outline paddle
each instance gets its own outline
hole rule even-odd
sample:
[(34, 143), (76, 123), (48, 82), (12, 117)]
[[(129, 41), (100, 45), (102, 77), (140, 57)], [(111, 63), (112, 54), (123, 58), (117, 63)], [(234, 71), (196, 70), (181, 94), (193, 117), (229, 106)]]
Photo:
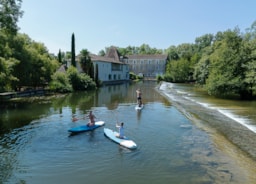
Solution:
[(85, 117), (79, 118), (74, 117), (73, 116), (72, 121), (75, 122), (82, 119), (83, 119), (84, 121)]

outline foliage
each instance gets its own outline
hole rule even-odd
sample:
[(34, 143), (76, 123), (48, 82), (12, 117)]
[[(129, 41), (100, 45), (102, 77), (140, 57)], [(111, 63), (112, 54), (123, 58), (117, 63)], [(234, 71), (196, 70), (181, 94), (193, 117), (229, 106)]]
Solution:
[(80, 58), (80, 64), (82, 69), (85, 73), (89, 75), (90, 73), (91, 68), (92, 66), (91, 67), (92, 62), (89, 54), (90, 54), (88, 50), (86, 49), (84, 49), (80, 51), (80, 55), (79, 60)]
[[(116, 47), (119, 53), (123, 56), (137, 54), (145, 55), (156, 54), (163, 54), (163, 51), (160, 49), (152, 48), (147, 44), (143, 44), (139, 47), (133, 46), (129, 46), (125, 48), (117, 47)], [(108, 52), (109, 48), (112, 47), (112, 46), (104, 48), (106, 49), (104, 50), (106, 51), (102, 50), (100, 51), (98, 55), (103, 56)]]
[(161, 81), (165, 80), (164, 79), (164, 77), (160, 75), (159, 74), (156, 78), (158, 82)]
[(75, 46), (75, 37), (74, 33), (72, 33), (71, 42), (71, 62), (72, 66), (76, 67), (76, 61)]
[(52, 82), (51, 80), (49, 87), (50, 85), (50, 89), (56, 92), (65, 93), (70, 92), (72, 91), (72, 87), (70, 83), (69, 84), (69, 79), (67, 75), (65, 74), (67, 73), (61, 72), (57, 72), (52, 75)]
[(9, 43), (14, 48), (13, 57), (17, 59), (19, 62), (14, 68), (14, 76), (20, 80), (13, 85), (18, 87), (25, 86), (32, 86), (34, 87), (47, 85), (51, 80), (51, 76), (56, 70), (59, 65), (57, 60), (49, 55), (47, 48), (41, 43), (36, 42), (30, 39), (27, 35), (23, 34), (18, 34), (15, 38), (13, 43)]
[(19, 17), (22, 17), (23, 13), (20, 9), (21, 9), (21, 4), (22, 0), (1, 0), (0, 3), (0, 29), (6, 33), (6, 34), (15, 35), (17, 34), (18, 28), (17, 24)]
[(72, 66), (70, 67), (69, 67), (67, 71), (68, 77), (71, 83), (74, 90), (88, 90), (97, 88), (95, 83), (87, 74), (83, 73), (79, 74), (76, 68)]
[(206, 86), (209, 94), (220, 95), (225, 95), (229, 93), (239, 94), (243, 87), (243, 78), (242, 73), (245, 71), (242, 67), (243, 60), (240, 56), (241, 45), (242, 39), (240, 35), (238, 29), (233, 31), (229, 30), (222, 34), (222, 40), (216, 41), (213, 45), (214, 52), (210, 56), (211, 64), (209, 72), (209, 76), (206, 82)]
[(62, 63), (62, 54), (60, 48), (58, 54), (58, 59), (59, 63)]
[(0, 57), (0, 92), (9, 91), (12, 89), (10, 85), (14, 82), (18, 80), (17, 78), (13, 76), (12, 72), (13, 70), (13, 66), (17, 64), (19, 62), (13, 58), (8, 59), (10, 60), (5, 60), (5, 59)]
[(255, 66), (256, 54), (256, 20), (244, 35), (243, 35), (237, 27), (233, 30), (229, 30), (222, 32), (218, 32), (214, 35), (210, 34), (206, 34), (196, 39), (194, 44), (183, 44), (176, 46), (171, 46), (164, 51), (168, 54), (170, 60), (166, 66), (166, 73), (163, 78), (167, 81), (176, 82), (182, 82), (193, 81), (205, 87), (209, 94), (214, 95), (240, 95), (241, 98), (248, 99), (252, 99), (256, 94), (256, 82), (255, 77), (256, 70)]
[(180, 82), (189, 81), (189, 74), (190, 68), (189, 61), (183, 58), (177, 61), (173, 61), (168, 64), (167, 69), (167, 73), (170, 75), (172, 82)]
[(98, 64), (96, 64), (95, 78), (95, 80), (94, 80), (97, 86), (100, 86), (101, 84), (101, 80), (100, 82), (99, 78), (98, 74), (99, 76), (98, 69)]
[(105, 56), (106, 54), (104, 50), (100, 50), (98, 54), (100, 56)]
[(129, 78), (132, 80), (136, 80), (136, 78), (137, 78), (135, 73), (131, 72), (129, 74)]
[(10, 91), (18, 89), (23, 86), (32, 86), (34, 87), (47, 85), (51, 79), (51, 75), (54, 73), (58, 66), (56, 59), (51, 56), (45, 46), (41, 43), (36, 42), (32, 40), (25, 34), (21, 34), (17, 32), (18, 28), (17, 24), (19, 17), (21, 17), (23, 13), (20, 9), (22, 0), (0, 0), (0, 50), (1, 64), (0, 75), (1, 91)]

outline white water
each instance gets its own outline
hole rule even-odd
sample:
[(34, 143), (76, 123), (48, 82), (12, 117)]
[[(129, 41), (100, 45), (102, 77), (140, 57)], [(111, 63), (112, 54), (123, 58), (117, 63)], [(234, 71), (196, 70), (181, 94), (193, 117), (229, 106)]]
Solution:
[(201, 98), (196, 97), (188, 91), (183, 90), (181, 89), (177, 89), (175, 85), (176, 84), (168, 83), (164, 83), (166, 82), (162, 83), (159, 89), (162, 90), (165, 95), (169, 97), (172, 101), (176, 101), (175, 96), (170, 93), (168, 93), (168, 90), (174, 90), (177, 94), (190, 101), (198, 104), (204, 107), (205, 108), (216, 110), (220, 113), (231, 119), (236, 121), (237, 122), (255, 133), (256, 133), (256, 125), (255, 127), (254, 119), (251, 118), (246, 115), (240, 115), (236, 113), (238, 111), (243, 109), (242, 105), (240, 108), (239, 106), (233, 107), (230, 106), (226, 107), (215, 104), (211, 102), (211, 103), (205, 101)]

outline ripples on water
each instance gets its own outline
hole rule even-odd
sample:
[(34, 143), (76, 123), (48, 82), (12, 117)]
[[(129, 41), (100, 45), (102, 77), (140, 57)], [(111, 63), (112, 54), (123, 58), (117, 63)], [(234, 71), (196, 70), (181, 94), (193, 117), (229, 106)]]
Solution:
[[(206, 108), (216, 110), (222, 114), (246, 127), (250, 130), (256, 133), (256, 114), (255, 116), (256, 102), (254, 101), (244, 101), (228, 100), (215, 98), (204, 94), (203, 92), (197, 91), (195, 90), (197, 89), (192, 87), (194, 86), (183, 84), (173, 84), (167, 83), (169, 84), (162, 85), (162, 90), (166, 90), (167, 91), (171, 89), (175, 91), (175, 93), (179, 94), (185, 98)], [(174, 100), (175, 100), (174, 96), (170, 95), (172, 94), (166, 94), (168, 95)]]
[[(96, 107), (91, 107), (97, 118), (106, 122), (105, 127), (115, 129), (116, 120), (125, 122), (125, 129), (126, 135), (134, 140), (138, 144), (138, 149), (133, 151), (119, 146), (104, 136), (103, 131), (103, 127), (99, 128), (92, 132), (88, 132), (70, 136), (67, 130), (72, 127), (87, 123), (87, 120), (80, 120), (76, 122), (71, 121), (75, 109), (68, 107), (62, 107), (61, 112), (57, 109), (51, 108), (48, 114), (21, 128), (15, 129), (10, 133), (4, 135), (0, 140), (1, 152), (1, 178), (0, 183), (31, 183), (36, 184), (47, 183), (51, 184), (62, 183), (74, 183), (78, 184), (87, 183), (102, 183), (106, 184), (121, 183), (145, 184), (152, 183), (164, 184), (169, 183), (202, 183), (206, 184), (215, 183), (239, 183), (244, 179), (244, 175), (239, 175), (240, 168), (235, 169), (234, 165), (230, 164), (228, 156), (220, 153), (215, 147), (213, 141), (207, 134), (196, 127), (170, 103), (168, 103), (159, 95), (153, 94), (158, 97), (153, 101), (146, 102), (145, 108), (140, 112), (134, 111), (135, 104), (128, 101), (120, 102), (113, 110), (104, 106)], [(84, 115), (84, 110), (76, 109), (76, 116), (80, 117)]]

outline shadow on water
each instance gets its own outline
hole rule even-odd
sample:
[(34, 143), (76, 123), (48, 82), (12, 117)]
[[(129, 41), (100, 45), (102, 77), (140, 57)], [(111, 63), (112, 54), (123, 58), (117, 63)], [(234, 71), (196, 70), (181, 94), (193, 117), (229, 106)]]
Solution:
[[(80, 184), (85, 183), (125, 183), (181, 183), (185, 184), (200, 183), (241, 183), (241, 181), (250, 181), (245, 178), (256, 178), (248, 173), (243, 164), (248, 162), (239, 162), (247, 159), (241, 154), (237, 154), (243, 159), (234, 159), (229, 157), (230, 153), (226, 151), (225, 147), (231, 147), (235, 156), (239, 151), (233, 149), (223, 136), (212, 136), (216, 133), (210, 129), (200, 129), (200, 118), (196, 127), (189, 119), (190, 112), (181, 113), (175, 106), (174, 102), (162, 96), (155, 90), (156, 82), (139, 82), (141, 83), (105, 86), (96, 91), (86, 92), (77, 92), (56, 98), (12, 105), (0, 113), (2, 134), (0, 140), (0, 183), (70, 183)], [(137, 150), (132, 151), (122, 147), (108, 139), (104, 136), (103, 127), (87, 132), (72, 135), (67, 131), (73, 127), (86, 124), (87, 120), (81, 118), (92, 109), (97, 118), (106, 122), (105, 126), (114, 130), (117, 121), (125, 121), (125, 134), (134, 140), (138, 146)], [(135, 91), (139, 88), (142, 92), (142, 98), (145, 105), (142, 111), (135, 111), (136, 97)], [(77, 122), (72, 122), (73, 117), (79, 118)], [(223, 147), (219, 146), (219, 142), (224, 142)]]

